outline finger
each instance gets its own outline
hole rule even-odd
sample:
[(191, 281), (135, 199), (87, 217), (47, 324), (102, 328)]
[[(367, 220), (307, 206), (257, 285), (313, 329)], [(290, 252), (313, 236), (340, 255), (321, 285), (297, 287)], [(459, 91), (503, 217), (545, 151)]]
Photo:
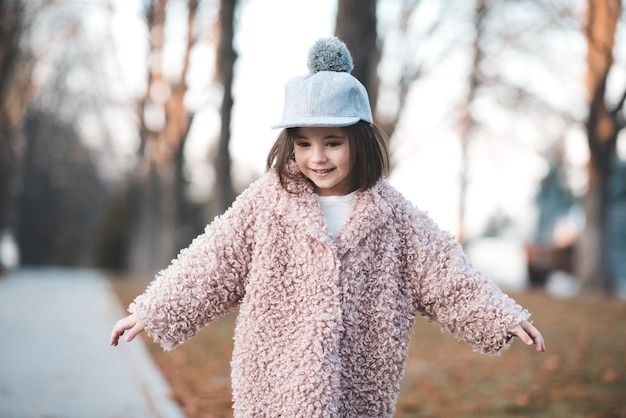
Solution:
[(111, 335), (110, 340), (110, 345), (115, 346), (119, 345), (118, 344), (119, 337), (124, 333), (122, 332), (118, 332), (114, 330)]
[(532, 337), (534, 341), (536, 346), (536, 350), (539, 352), (542, 352), (546, 350), (545, 343), (543, 337), (539, 331), (535, 329), (534, 332), (531, 332), (531, 337)]
[(123, 334), (123, 331), (121, 332), (116, 329), (116, 327), (114, 327), (111, 334), (110, 339), (110, 345), (115, 346), (119, 345), (118, 344), (119, 337)]
[(516, 335), (527, 345), (531, 345), (535, 342), (532, 338), (526, 331), (523, 327), (519, 326), (519, 328), (516, 328)]
[(123, 318), (125, 319), (118, 320), (115, 325), (112, 331), (110, 341), (110, 345), (114, 346), (118, 345), (119, 338), (124, 334), (126, 330), (132, 327), (132, 323), (129, 323), (128, 318)]
[(536, 350), (539, 352), (545, 351), (545, 343), (542, 335), (536, 327), (529, 323), (525, 323), (527, 324), (523, 324), (526, 332), (532, 340), (536, 346)]
[(145, 327), (145, 323), (142, 321), (138, 319), (133, 323), (133, 327), (130, 330), (126, 338), (126, 341), (129, 342), (133, 340), (137, 335), (143, 331)]
[(126, 336), (125, 339), (126, 342), (131, 342), (141, 331), (143, 329), (137, 326), (132, 327)]

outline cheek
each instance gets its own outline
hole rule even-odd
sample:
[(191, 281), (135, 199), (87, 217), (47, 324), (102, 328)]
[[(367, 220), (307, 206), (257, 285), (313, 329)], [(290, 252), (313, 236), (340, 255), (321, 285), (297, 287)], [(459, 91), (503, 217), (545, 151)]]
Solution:
[(346, 169), (350, 171), (352, 167), (351, 166), (350, 156), (351, 155), (347, 154), (345, 155), (344, 155), (341, 161), (342, 166)]
[(294, 151), (293, 158), (295, 161), (298, 168), (301, 169), (305, 162), (305, 157), (301, 154), (303, 153), (295, 152)]

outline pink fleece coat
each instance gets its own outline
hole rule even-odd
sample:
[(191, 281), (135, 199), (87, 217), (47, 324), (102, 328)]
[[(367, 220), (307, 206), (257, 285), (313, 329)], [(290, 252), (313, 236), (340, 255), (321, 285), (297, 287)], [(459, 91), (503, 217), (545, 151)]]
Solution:
[(269, 172), (242, 193), (230, 209), (217, 219), (155, 279), (130, 307), (147, 325), (145, 330), (167, 351), (187, 341), (210, 322), (239, 306), (232, 363), (232, 383), (235, 417), (392, 417), (395, 407), (415, 316), (418, 312), (482, 353), (495, 354), (507, 345), (507, 334), (530, 315), (471, 265), (459, 244), (383, 179), (370, 189), (356, 194), (351, 213), (335, 243), (329, 234), (316, 195), (307, 181), (291, 181), (285, 191), (274, 172)]

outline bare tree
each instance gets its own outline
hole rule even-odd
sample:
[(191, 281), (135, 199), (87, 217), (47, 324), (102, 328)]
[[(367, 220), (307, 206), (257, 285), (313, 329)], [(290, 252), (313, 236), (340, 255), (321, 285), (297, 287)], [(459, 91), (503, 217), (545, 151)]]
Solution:
[[(392, 89), (394, 100), (398, 105), (383, 110), (377, 105), (375, 117), (377, 125), (381, 127), (390, 138), (392, 138), (406, 104), (409, 91), (412, 85), (427, 71), (425, 62), (417, 57), (420, 45), (428, 40), (441, 22), (442, 16), (431, 21), (427, 27), (421, 28), (417, 35), (412, 31), (416, 28), (411, 23), (414, 17), (418, 14), (422, 0), (403, 0), (399, 18), (392, 26), (398, 33), (396, 40), (398, 52), (396, 56), (386, 59), (393, 59), (399, 63), (400, 69), (399, 76)], [(382, 46), (381, 61), (387, 48), (385, 49), (387, 33), (380, 33)], [(382, 80), (378, 88), (383, 86)]]
[[(33, 57), (25, 47), (24, 39), (28, 36), (30, 21), (25, 3), (17, 0), (0, 0), (0, 239), (3, 232), (7, 231), (15, 237), (18, 214), (16, 208), (16, 200), (19, 182), (17, 178), (23, 158), (26, 143), (23, 131), (23, 123), (28, 105), (32, 99), (34, 91), (32, 76), (35, 61)], [(4, 267), (0, 264), (0, 271)]]
[(475, 33), (472, 45), (472, 59), (469, 74), (469, 82), (466, 99), (461, 108), (459, 119), (459, 131), (461, 143), (461, 163), (459, 179), (460, 184), (457, 223), (457, 238), (461, 244), (465, 244), (465, 217), (468, 182), (469, 149), (471, 140), (478, 128), (479, 123), (471, 111), (471, 106), (477, 95), (477, 91), (481, 84), (483, 77), (480, 68), (483, 63), (484, 53), (482, 47), (485, 29), (484, 20), (488, 10), (483, 0), (477, 0), (475, 3), (474, 16), (474, 25)]
[(420, 9), (421, 0), (402, 0), (400, 7), (399, 19), (393, 25), (394, 35), (391, 40), (395, 48), (400, 50), (391, 59), (398, 60), (400, 67), (400, 73), (393, 86), (385, 86), (387, 91), (392, 91), (393, 101), (398, 105), (380, 110), (378, 104), (382, 86), (378, 70), (385, 53), (388, 33), (380, 32), (377, 16), (378, 2), (374, 0), (361, 1), (349, 0), (339, 0), (337, 9), (335, 35), (346, 43), (352, 54), (355, 66), (352, 74), (364, 84), (368, 92), (375, 122), (391, 140), (405, 105), (410, 87), (424, 72), (424, 63), (416, 58), (418, 46), (435, 31), (441, 20), (436, 19), (426, 28), (421, 28), (420, 35), (415, 35), (411, 22)]
[[(36, 2), (12, 2), (14, 12), (20, 10), (26, 17), (13, 16), (0, 26), (4, 30), (21, 26), (20, 38), (12, 37), (9, 46), (18, 50), (3, 56), (11, 56), (13, 62), (4, 66), (7, 75), (14, 71), (3, 88), (7, 93), (3, 98), (3, 116), (10, 114), (11, 123), (2, 124), (12, 126), (16, 137), (2, 136), (11, 147), (2, 157), (10, 158), (13, 180), (21, 189), (15, 190), (4, 184), (0, 185), (1, 192), (9, 195), (9, 223), (13, 234), (17, 237), (22, 263), (34, 264), (92, 265), (94, 231), (108, 194), (108, 185), (103, 181), (91, 147), (83, 140), (98, 137), (104, 122), (89, 124), (89, 129), (81, 129), (85, 115), (92, 116), (110, 105), (110, 96), (102, 94), (109, 80), (105, 80), (103, 51), (93, 40), (94, 31), (82, 24), (83, 13), (92, 6), (98, 8), (102, 5), (77, 5), (50, 1)], [(34, 66), (42, 66), (44, 76), (33, 77)]]
[(188, 0), (186, 41), (179, 75), (175, 78), (164, 74), (164, 60), (165, 28), (167, 13), (167, 0), (154, 0), (147, 4), (145, 15), (150, 40), (148, 57), (150, 64), (147, 76), (146, 94), (138, 101), (138, 118), (140, 122), (140, 131), (139, 164), (136, 177), (137, 182), (133, 190), (133, 215), (135, 229), (130, 241), (130, 268), (137, 272), (150, 272), (155, 268), (164, 264), (175, 254), (177, 247), (176, 238), (177, 212), (184, 203), (182, 179), (182, 154), (186, 138), (193, 119), (193, 114), (185, 106), (184, 99), (187, 88), (187, 80), (191, 51), (196, 41), (195, 26), (198, 0)]
[(615, 105), (609, 105), (607, 98), (607, 80), (614, 64), (613, 53), (618, 22), (622, 9), (621, 0), (588, 0), (586, 20), (584, 31), (587, 42), (587, 76), (586, 81), (589, 111), (586, 123), (587, 137), (590, 154), (588, 166), (588, 190), (583, 200), (586, 219), (585, 227), (578, 243), (576, 272), (582, 282), (584, 291), (595, 293), (613, 291), (613, 279), (609, 260), (610, 244), (608, 239), (607, 222), (609, 207), (609, 181), (613, 174), (616, 161), (616, 146), (618, 134), (625, 125), (623, 109), (626, 98), (626, 88)]
[(221, 0), (219, 16), (219, 36), (217, 56), (217, 79), (221, 83), (223, 90), (221, 109), (221, 127), (214, 164), (216, 172), (216, 188), (215, 209), (216, 213), (221, 213), (229, 207), (234, 198), (234, 190), (231, 171), (231, 159), (229, 151), (231, 132), (231, 120), (233, 104), (232, 90), (234, 75), (234, 66), (237, 56), (233, 46), (235, 27), (235, 20), (236, 0)]

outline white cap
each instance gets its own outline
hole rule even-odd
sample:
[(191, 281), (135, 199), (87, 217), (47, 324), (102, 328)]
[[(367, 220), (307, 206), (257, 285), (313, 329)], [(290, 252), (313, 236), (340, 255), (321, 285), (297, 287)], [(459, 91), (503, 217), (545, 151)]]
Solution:
[(310, 74), (297, 77), (288, 81), (285, 88), (285, 98), (283, 114), (280, 122), (272, 126), (272, 128), (313, 127), (343, 127), (356, 124), (360, 119), (373, 124), (372, 115), (367, 92), (364, 86), (354, 77), (350, 73), (353, 68), (352, 58), (345, 44), (337, 38), (325, 38), (317, 41), (309, 51), (307, 62)]

